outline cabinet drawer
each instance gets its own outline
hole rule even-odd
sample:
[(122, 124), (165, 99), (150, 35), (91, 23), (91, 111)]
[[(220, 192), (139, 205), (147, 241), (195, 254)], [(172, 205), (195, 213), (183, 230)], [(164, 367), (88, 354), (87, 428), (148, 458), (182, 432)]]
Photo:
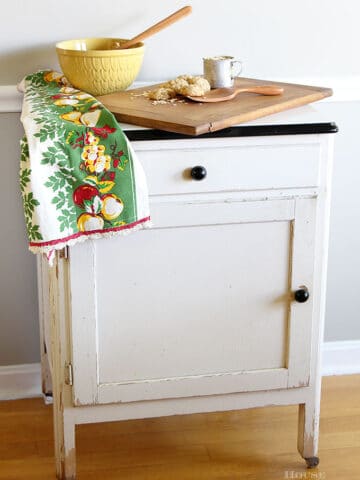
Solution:
[[(187, 148), (152, 150), (142, 150), (137, 153), (146, 173), (150, 195), (189, 194), (194, 193), (232, 191), (278, 189), (287, 188), (316, 187), (319, 183), (319, 168), (320, 148), (318, 144), (289, 144), (281, 145), (231, 146), (208, 148)], [(206, 177), (199, 181), (191, 179), (190, 170), (195, 166), (204, 166), (207, 172)]]

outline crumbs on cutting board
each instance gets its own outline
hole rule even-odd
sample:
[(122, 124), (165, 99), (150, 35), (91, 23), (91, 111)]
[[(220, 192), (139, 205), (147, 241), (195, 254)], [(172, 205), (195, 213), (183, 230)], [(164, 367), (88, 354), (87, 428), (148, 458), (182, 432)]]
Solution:
[(175, 106), (179, 103), (185, 103), (184, 96), (202, 96), (210, 90), (210, 86), (207, 80), (200, 76), (182, 75), (161, 85), (154, 89), (145, 91), (140, 94), (132, 94), (132, 97), (143, 96), (149, 99), (153, 105), (160, 105), (169, 104)]
[(167, 104), (175, 106), (179, 103), (186, 103), (184, 99), (180, 97), (178, 97), (167, 99), (163, 99), (155, 100), (157, 99), (152, 99), (151, 94), (152, 91), (148, 90), (150, 91), (145, 91), (140, 94), (131, 94), (131, 99), (133, 99), (136, 97), (143, 97), (148, 98), (151, 102), (152, 105), (165, 105)]

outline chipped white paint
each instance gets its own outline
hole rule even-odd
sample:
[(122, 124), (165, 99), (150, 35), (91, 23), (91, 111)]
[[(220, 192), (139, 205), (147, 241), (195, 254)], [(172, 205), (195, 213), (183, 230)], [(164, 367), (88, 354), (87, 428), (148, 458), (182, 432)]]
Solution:
[[(299, 404), (299, 426), (298, 449), (305, 458), (317, 456), (320, 390), (319, 351), (322, 335), (326, 268), (329, 192), (332, 144), (330, 135), (308, 136), (195, 140), (135, 143), (149, 180), (154, 228), (120, 240), (108, 239), (72, 247), (68, 259), (61, 258), (50, 274), (53, 293), (52, 312), (53, 369), (57, 463), (58, 479), (75, 479), (74, 428), (76, 424), (187, 413), (237, 409), (257, 406)], [(202, 183), (189, 180), (183, 170), (202, 163), (208, 170), (208, 177)], [(310, 289), (310, 300), (304, 304), (293, 304), (291, 293), (303, 284)], [(65, 383), (67, 361), (73, 366), (73, 388)], [(280, 184), (276, 175), (277, 168), (287, 169), (287, 182)], [(211, 147), (225, 154), (217, 163)], [(227, 161), (230, 171), (222, 171)]]

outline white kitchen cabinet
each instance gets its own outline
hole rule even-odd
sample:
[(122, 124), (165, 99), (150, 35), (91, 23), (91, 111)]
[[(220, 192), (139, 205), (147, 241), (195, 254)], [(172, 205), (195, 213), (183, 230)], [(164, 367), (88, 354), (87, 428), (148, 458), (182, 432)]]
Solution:
[[(242, 136), (199, 138), (170, 138), (133, 141), (148, 179), (153, 227), (128, 236), (84, 242), (59, 253), (52, 269), (43, 261), (39, 262), (40, 294), (44, 362), (49, 359), (53, 387), (57, 476), (67, 480), (75, 478), (75, 424), (189, 413), (218, 411), (269, 405), (299, 404), (299, 426), (298, 449), (310, 467), (318, 464), (317, 449), (320, 391), (319, 352), (322, 335), (324, 310), (330, 178), (331, 172), (333, 124), (312, 124), (303, 135), (304, 126), (293, 127), (290, 136), (283, 125), (283, 135), (268, 135), (269, 129), (253, 137), (249, 125), (232, 130)], [(191, 178), (191, 169), (196, 166), (206, 167), (192, 173), (204, 177), (199, 181)]]

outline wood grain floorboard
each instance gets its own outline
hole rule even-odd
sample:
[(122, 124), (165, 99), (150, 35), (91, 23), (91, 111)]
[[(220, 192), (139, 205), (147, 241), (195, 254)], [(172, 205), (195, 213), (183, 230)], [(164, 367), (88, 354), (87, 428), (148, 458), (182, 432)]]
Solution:
[[(323, 380), (323, 387), (320, 432), (320, 464), (317, 469), (307, 470), (304, 462), (296, 451), (297, 423), (297, 406), (260, 408), (222, 413), (200, 414), (77, 426), (77, 459), (79, 480), (277, 480), (285, 479), (320, 480), (360, 480), (360, 375), (338, 377), (328, 377)], [(52, 416), (51, 406), (45, 406), (41, 398), (0, 402), (0, 480), (55, 480), (54, 470)]]

